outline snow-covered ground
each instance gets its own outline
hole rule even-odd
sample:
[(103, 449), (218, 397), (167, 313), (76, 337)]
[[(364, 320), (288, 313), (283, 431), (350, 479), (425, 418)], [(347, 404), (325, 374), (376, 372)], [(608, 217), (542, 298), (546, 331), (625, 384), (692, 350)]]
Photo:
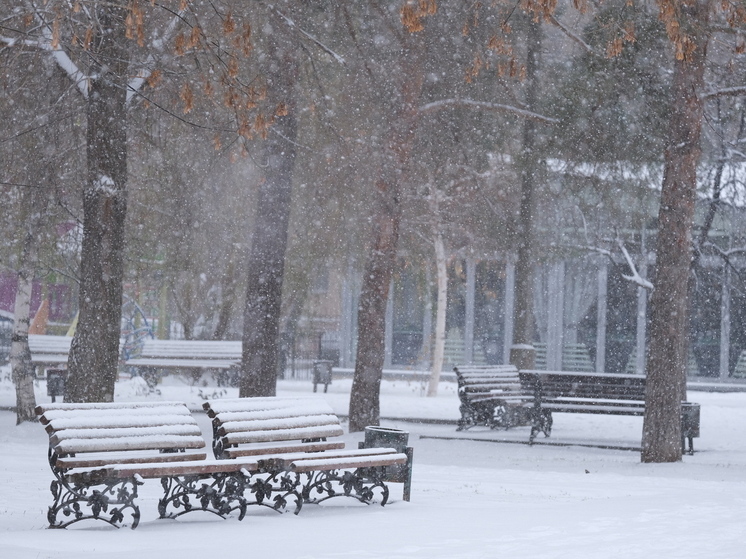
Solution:
[[(385, 507), (360, 505), (348, 499), (334, 499), (320, 506), (306, 506), (298, 516), (251, 508), (243, 522), (195, 512), (178, 520), (158, 520), (155, 506), (161, 486), (152, 480), (141, 489), (142, 522), (136, 530), (111, 528), (101, 523), (87, 523), (65, 530), (46, 530), (46, 510), (52, 499), (48, 488), (52, 478), (46, 459), (47, 436), (39, 424), (15, 425), (14, 413), (0, 410), (0, 559), (93, 558), (161, 559), (274, 557), (285, 558), (610, 558), (741, 558), (746, 556), (746, 393), (690, 392), (689, 399), (702, 404), (702, 437), (695, 440), (696, 453), (677, 464), (649, 465), (639, 463), (639, 452), (583, 446), (639, 447), (642, 418), (558, 414), (552, 438), (527, 446), (528, 430), (455, 432), (455, 425), (405, 421), (400, 418), (458, 419), (458, 401), (453, 383), (442, 383), (438, 398), (425, 398), (420, 382), (383, 382), (382, 415), (401, 419), (381, 423), (408, 430), (415, 455), (412, 501), (401, 501), (401, 485), (392, 485), (392, 502)], [(137, 381), (120, 382), (116, 399), (140, 400), (149, 398), (186, 401), (197, 410), (204, 397), (237, 395), (214, 387), (191, 387), (174, 378), (159, 387), (161, 395), (144, 395)], [(309, 381), (280, 381), (279, 395), (326, 398), (339, 414), (346, 414), (350, 382), (342, 380), (331, 385), (328, 394), (312, 393)], [(13, 404), (12, 386), (0, 380), (0, 407)], [(208, 438), (210, 434), (206, 416), (196, 414)], [(361, 439), (361, 434), (346, 435), (351, 446)], [(39, 402), (48, 400), (39, 386)]]

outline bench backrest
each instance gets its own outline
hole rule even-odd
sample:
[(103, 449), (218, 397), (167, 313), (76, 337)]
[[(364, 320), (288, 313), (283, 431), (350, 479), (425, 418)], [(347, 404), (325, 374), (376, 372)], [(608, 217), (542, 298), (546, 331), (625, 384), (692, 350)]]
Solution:
[(244, 398), (208, 401), (202, 405), (213, 421), (213, 451), (217, 459), (294, 452), (312, 452), (344, 448), (344, 442), (336, 439), (344, 433), (339, 420), (329, 405), (324, 400), (307, 398)]
[(519, 373), (517, 369), (514, 365), (495, 365), (491, 366), (458, 366), (453, 368), (457, 376), (459, 394), (468, 398), (469, 395), (487, 393), (498, 390), (511, 391), (521, 390)]
[(165, 340), (145, 339), (141, 352), (137, 357), (146, 358), (219, 359), (231, 359), (240, 360), (242, 351), (242, 341), (183, 340)]
[(101, 403), (81, 404), (69, 403), (39, 405), (36, 411), (49, 436), (51, 466), (64, 470), (93, 467), (116, 463), (172, 462), (207, 458), (204, 449), (206, 445), (199, 426), (183, 402), (149, 402), (145, 403)]
[(40, 335), (29, 335), (29, 348), (32, 354), (55, 354), (62, 353), (67, 354), (70, 349), (72, 337), (64, 336)]
[(568, 397), (595, 399), (607, 399), (637, 401), (645, 401), (645, 377), (638, 375), (589, 373), (576, 372), (531, 370), (521, 371), (522, 378), (525, 385), (532, 385), (538, 380), (541, 384), (542, 399)]

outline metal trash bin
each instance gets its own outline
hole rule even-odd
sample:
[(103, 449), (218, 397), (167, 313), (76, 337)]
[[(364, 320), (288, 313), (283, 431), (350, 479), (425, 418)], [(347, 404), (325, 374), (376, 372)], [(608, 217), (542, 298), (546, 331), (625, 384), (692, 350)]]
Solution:
[(404, 483), (403, 501), (410, 501), (413, 454), (413, 449), (407, 446), (409, 433), (399, 429), (376, 426), (367, 426), (364, 432), (364, 441), (359, 443), (359, 448), (394, 448), (397, 452), (406, 454), (408, 459), (406, 464), (392, 466), (386, 467), (386, 471), (382, 481)]
[(688, 439), (689, 447), (689, 453), (693, 455), (693, 438), (698, 438), (700, 435), (700, 404), (689, 402), (681, 402), (681, 426), (682, 448), (682, 453), (686, 452), (686, 442)]
[(318, 360), (313, 362), (313, 392), (317, 392), (317, 384), (324, 384), (324, 392), (326, 393), (328, 389), (328, 385), (332, 383), (332, 368), (333, 362), (329, 360)]
[(67, 374), (67, 370), (63, 369), (47, 369), (47, 395), (51, 397), (53, 403), (56, 402), (56, 397), (59, 396), (64, 398), (65, 392), (65, 386)]

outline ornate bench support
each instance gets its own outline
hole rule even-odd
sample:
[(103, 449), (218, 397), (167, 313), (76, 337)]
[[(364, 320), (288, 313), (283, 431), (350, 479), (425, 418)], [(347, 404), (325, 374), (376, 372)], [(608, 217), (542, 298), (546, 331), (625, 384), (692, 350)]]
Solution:
[[(239, 520), (243, 519), (246, 512), (246, 502), (243, 496), (246, 481), (242, 473), (229, 473), (200, 474), (164, 477), (160, 479), (165, 493), (163, 498), (159, 500), (158, 509), (161, 518), (175, 518), (187, 513), (200, 510), (213, 513), (224, 518), (235, 510), (239, 510)], [(173, 508), (174, 512), (168, 512), (169, 507)]]
[(249, 506), (254, 504), (267, 507), (281, 513), (287, 509), (289, 501), (295, 502), (293, 513), (297, 515), (300, 511), (304, 500), (298, 490), (301, 484), (300, 475), (294, 472), (278, 471), (273, 471), (264, 476), (256, 475), (246, 478), (247, 487), (254, 496), (253, 501), (248, 501)]
[[(50, 528), (65, 528), (74, 523), (88, 519), (102, 520), (115, 527), (120, 527), (125, 519), (125, 512), (131, 511), (133, 530), (140, 520), (140, 509), (134, 502), (137, 497), (137, 486), (143, 483), (135, 479), (104, 479), (69, 483), (60, 469), (53, 466), (52, 470), (56, 478), (51, 484), (50, 488), (54, 501), (47, 514)], [(56, 455), (50, 453), (50, 462), (56, 461)], [(62, 519), (57, 517), (61, 511)]]
[(341, 496), (353, 497), (365, 504), (370, 504), (373, 500), (377, 488), (381, 493), (381, 506), (385, 505), (388, 500), (389, 492), (388, 488), (383, 481), (385, 468), (380, 467), (375, 468), (360, 468), (353, 471), (345, 471), (335, 470), (306, 472), (307, 481), (302, 490), (303, 501), (310, 503), (319, 503), (331, 498)]

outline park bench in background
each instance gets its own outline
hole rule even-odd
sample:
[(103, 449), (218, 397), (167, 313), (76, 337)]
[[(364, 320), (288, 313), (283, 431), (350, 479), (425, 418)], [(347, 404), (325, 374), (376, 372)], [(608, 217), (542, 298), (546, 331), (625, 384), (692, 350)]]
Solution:
[(154, 377), (152, 382), (156, 382), (159, 375), (162, 371), (167, 370), (198, 375), (207, 370), (218, 371), (218, 384), (227, 384), (231, 383), (230, 374), (236, 370), (241, 360), (242, 350), (242, 341), (186, 340), (167, 340), (145, 339), (139, 352), (126, 360), (125, 366), (136, 368), (148, 380)]
[(507, 428), (526, 423), (529, 413), (533, 407), (533, 392), (522, 385), (518, 371), (513, 365), (472, 366), (463, 366), (453, 367), (457, 377), (461, 417), (458, 424), (458, 430), (464, 430), (474, 426), (481, 425), (493, 428)]
[[(207, 401), (203, 406), (213, 422), (213, 451), (216, 458), (232, 460), (248, 457), (256, 457), (260, 470), (269, 476), (270, 480), (280, 480), (298, 487), (304, 502), (319, 502), (335, 496), (349, 496), (370, 504), (376, 492), (380, 492), (382, 506), (387, 502), (389, 493), (386, 481), (404, 482), (404, 500), (409, 501), (413, 452), (411, 448), (382, 448), (364, 443), (357, 449), (345, 449), (345, 443), (339, 437), (344, 433), (339, 420), (325, 401), (317, 399), (285, 398), (244, 398), (228, 400)], [(251, 489), (262, 492), (262, 487)]]
[(224, 462), (208, 461), (205, 451), (206, 443), (197, 424), (184, 403), (172, 402), (136, 403), (53, 404), (38, 406), (36, 411), (49, 436), (49, 463), (55, 478), (50, 487), (54, 500), (48, 511), (48, 520), (51, 528), (63, 528), (85, 519), (102, 520), (114, 526), (123, 523), (125, 514), (131, 514), (134, 529), (140, 520), (140, 510), (136, 502), (139, 486), (147, 479), (160, 479), (165, 493), (157, 505), (160, 517), (176, 517), (191, 511), (208, 511), (223, 517), (236, 510), (243, 519), (247, 504), (244, 491), (252, 471), (256, 470), (256, 460)]
[[(645, 377), (640, 375), (555, 371), (528, 370), (519, 372), (524, 386), (535, 394), (532, 427), (530, 437), (531, 442), (540, 431), (548, 437), (551, 433), (554, 413), (581, 413), (640, 416), (645, 414)], [(682, 402), (682, 452), (685, 448), (685, 440), (688, 440), (689, 452), (693, 454), (693, 438), (699, 437), (699, 404)]]
[(37, 376), (43, 376), (43, 370), (50, 367), (57, 368), (67, 364), (72, 337), (66, 336), (38, 335), (29, 335), (29, 347), (31, 354), (32, 363), (37, 367)]

